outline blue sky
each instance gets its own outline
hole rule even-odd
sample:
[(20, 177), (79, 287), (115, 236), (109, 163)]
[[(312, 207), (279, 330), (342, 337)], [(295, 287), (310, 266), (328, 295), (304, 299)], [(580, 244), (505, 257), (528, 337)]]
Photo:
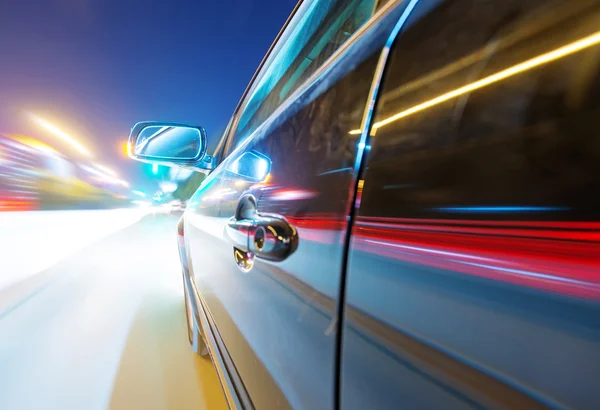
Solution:
[(189, 122), (204, 125), (210, 137), (223, 130), (242, 93), (260, 61), (295, 5), (296, 0), (226, 0), (214, 1), (192, 0), (18, 0), (0, 3), (0, 132), (18, 132), (36, 136), (61, 147), (29, 123), (23, 111), (32, 111), (58, 122), (90, 147), (99, 159), (118, 168), (129, 178), (140, 179), (140, 166), (118, 156), (118, 143), (124, 139), (133, 123), (142, 120), (168, 120)]

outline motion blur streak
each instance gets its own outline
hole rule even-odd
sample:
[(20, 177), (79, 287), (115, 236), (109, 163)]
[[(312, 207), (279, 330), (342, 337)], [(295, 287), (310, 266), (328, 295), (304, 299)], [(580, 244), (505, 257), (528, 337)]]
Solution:
[[(464, 274), (561, 294), (589, 299), (600, 300), (600, 223), (588, 222), (509, 221), (447, 220), (360, 217), (353, 233), (355, 243), (363, 252)], [(300, 237), (306, 241), (329, 244), (336, 243), (334, 232), (342, 229), (345, 221), (332, 219), (324, 215), (300, 218), (287, 218), (298, 229)]]
[[(184, 306), (182, 298), (180, 268), (176, 247), (172, 246), (176, 216), (147, 216), (129, 225), (140, 216), (116, 210), (110, 211), (63, 212), (55, 221), (46, 215), (30, 213), (18, 221), (46, 227), (42, 231), (45, 240), (31, 247), (42, 252), (58, 240), (68, 240), (71, 255), (55, 265), (0, 291), (0, 302), (21, 295), (18, 305), (0, 315), (0, 408), (4, 410), (132, 410), (183, 410), (222, 409), (227, 408), (211, 361), (194, 356), (187, 343)], [(12, 238), (24, 248), (19, 223), (7, 224), (5, 218), (2, 239)], [(98, 237), (82, 250), (78, 241), (84, 220)], [(112, 225), (113, 232), (101, 240), (97, 231), (112, 218), (121, 219), (120, 226)], [(50, 231), (68, 217), (77, 221), (67, 227), (67, 232)], [(22, 261), (28, 258), (24, 249), (21, 253)]]
[(53, 134), (69, 144), (73, 147), (79, 152), (87, 157), (92, 157), (92, 154), (71, 136), (46, 120), (30, 112), (29, 116), (33, 121)]
[(515, 223), (510, 221), (494, 224), (484, 221), (448, 221), (436, 223), (416, 220), (409, 221), (403, 220), (369, 218), (358, 221), (355, 240), (363, 251), (414, 263), (510, 283), (567, 295), (600, 300), (600, 228), (598, 223), (560, 223), (560, 227), (552, 222)]
[(0, 211), (20, 211), (38, 209), (59, 209), (120, 208), (129, 206), (128, 198), (134, 195), (128, 189), (130, 184), (117, 176), (117, 172), (100, 164), (94, 164), (64, 155), (55, 148), (35, 138), (26, 136), (0, 134)]
[(95, 164), (97, 168), (113, 177), (117, 177), (117, 173), (113, 170), (112, 169), (100, 164)]
[[(377, 129), (396, 121), (444, 102), (459, 96), (490, 85), (518, 74), (535, 68), (598, 44), (600, 41), (600, 31), (593, 34), (554, 50), (543, 54), (471, 83), (409, 108), (391, 116), (374, 124), (372, 128)], [(361, 130), (353, 130), (348, 133), (354, 135), (360, 134)]]

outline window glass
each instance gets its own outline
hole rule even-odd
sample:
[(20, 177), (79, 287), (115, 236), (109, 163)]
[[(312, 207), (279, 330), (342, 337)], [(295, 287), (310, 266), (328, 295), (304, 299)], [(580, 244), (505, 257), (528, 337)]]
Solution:
[[(413, 16), (392, 52), (374, 125), (374, 132), (361, 206), (361, 215), (416, 217), (437, 217), (444, 214), (478, 217), (521, 214), (523, 218), (556, 218), (557, 212), (565, 218), (589, 216), (600, 204), (600, 91), (600, 15), (598, 2), (584, 0), (565, 3), (533, 0), (465, 0), (437, 3), (428, 13)], [(430, 27), (440, 27), (434, 34)]]
[(227, 153), (252, 133), (262, 122), (266, 120), (283, 101), (288, 97), (313, 73), (371, 16), (377, 0), (306, 0), (302, 5), (282, 36), (249, 92), (234, 135), (228, 144)]

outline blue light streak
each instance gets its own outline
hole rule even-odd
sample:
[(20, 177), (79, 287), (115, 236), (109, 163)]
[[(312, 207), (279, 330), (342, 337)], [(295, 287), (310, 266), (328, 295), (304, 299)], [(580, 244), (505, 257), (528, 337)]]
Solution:
[(432, 208), (436, 211), (446, 212), (467, 213), (473, 212), (482, 213), (491, 213), (514, 212), (548, 212), (565, 211), (570, 208), (564, 207), (543, 207), (521, 206), (484, 206), (480, 207), (444, 207)]

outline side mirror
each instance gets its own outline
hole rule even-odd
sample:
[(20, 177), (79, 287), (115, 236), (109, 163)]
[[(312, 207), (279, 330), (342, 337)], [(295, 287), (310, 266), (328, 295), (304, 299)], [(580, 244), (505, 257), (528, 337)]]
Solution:
[(201, 171), (211, 171), (214, 167), (214, 159), (206, 154), (207, 144), (206, 133), (203, 127), (179, 123), (165, 122), (139, 122), (132, 129), (128, 141), (129, 157), (144, 162), (156, 163), (166, 165), (175, 165), (191, 167)]

